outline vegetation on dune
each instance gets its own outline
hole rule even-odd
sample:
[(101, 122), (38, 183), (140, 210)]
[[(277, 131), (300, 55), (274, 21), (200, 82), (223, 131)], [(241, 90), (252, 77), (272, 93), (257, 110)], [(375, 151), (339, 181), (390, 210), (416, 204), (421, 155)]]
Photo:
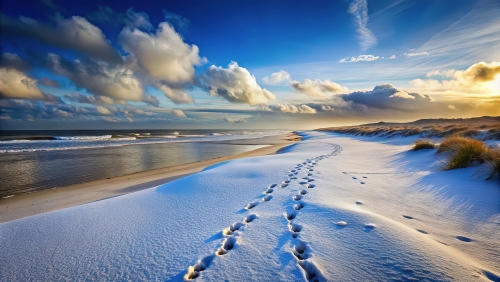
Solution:
[(426, 149), (433, 149), (437, 146), (435, 144), (432, 140), (426, 139), (419, 139), (415, 141), (412, 150), (415, 151)]
[(447, 170), (466, 167), (475, 163), (482, 163), (485, 161), (485, 157), (490, 154), (490, 150), (486, 144), (478, 140), (468, 138), (458, 137), (454, 136), (443, 141), (442, 144), (446, 144), (444, 148), (437, 151), (440, 152), (447, 152), (451, 154), (445, 164), (445, 169)]
[(489, 175), (487, 179), (491, 179), (497, 176), (498, 177), (500, 178), (500, 150), (491, 150), (491, 153), (486, 156), (485, 155), (485, 160), (490, 168)]

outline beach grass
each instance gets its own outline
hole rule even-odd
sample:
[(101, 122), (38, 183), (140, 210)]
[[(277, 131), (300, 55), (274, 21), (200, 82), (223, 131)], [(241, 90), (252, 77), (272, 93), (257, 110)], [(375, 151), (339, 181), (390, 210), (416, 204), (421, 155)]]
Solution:
[(435, 142), (431, 140), (427, 139), (419, 139), (415, 141), (412, 150), (415, 151), (427, 149), (434, 149), (436, 146)]

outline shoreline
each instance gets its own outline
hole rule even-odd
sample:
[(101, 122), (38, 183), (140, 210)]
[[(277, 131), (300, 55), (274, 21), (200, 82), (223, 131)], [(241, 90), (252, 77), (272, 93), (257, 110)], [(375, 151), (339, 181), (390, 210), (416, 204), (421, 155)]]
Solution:
[(243, 153), (222, 157), (214, 158), (196, 162), (149, 170), (107, 179), (102, 179), (66, 186), (38, 191), (33, 193), (22, 194), (11, 197), (0, 199), (0, 223), (6, 222), (18, 219), (48, 212), (80, 205), (109, 198), (115, 197), (147, 189), (170, 182), (175, 180), (201, 171), (207, 167), (218, 163), (236, 159), (274, 154), (281, 149), (285, 147), (300, 141), (300, 136), (292, 133), (278, 135), (252, 139), (246, 139), (222, 141), (209, 141), (215, 143), (241, 145), (266, 145), (268, 146)]

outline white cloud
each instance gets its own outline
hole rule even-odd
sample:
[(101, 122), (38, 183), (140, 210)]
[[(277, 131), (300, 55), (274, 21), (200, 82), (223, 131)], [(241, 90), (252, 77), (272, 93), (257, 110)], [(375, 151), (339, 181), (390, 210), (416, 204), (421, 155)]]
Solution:
[(111, 110), (107, 108), (102, 106), (97, 106), (96, 108), (97, 112), (103, 115), (110, 115), (114, 113), (110, 111)]
[(172, 89), (166, 85), (160, 83), (156, 83), (156, 88), (163, 92), (167, 98), (168, 98), (173, 102), (176, 104), (190, 104), (195, 102), (195, 100), (189, 95), (183, 91), (182, 90)]
[(408, 57), (423, 56), (427, 56), (431, 53), (425, 52), (412, 52), (408, 53), (404, 53), (401, 55)]
[(364, 62), (375, 61), (381, 59), (381, 57), (380, 56), (370, 55), (360, 55), (356, 57), (346, 57), (339, 60), (339, 63), (349, 63)]
[(196, 45), (189, 45), (185, 43), (180, 35), (167, 23), (164, 22), (159, 24), (156, 34), (149, 34), (137, 29), (124, 28), (117, 38), (124, 50), (131, 54), (126, 58), (128, 62), (153, 77), (161, 80), (168, 84), (176, 84), (180, 83), (193, 82), (195, 77), (194, 65), (200, 64), (199, 50)]
[(304, 104), (300, 105), (286, 104), (277, 104), (275, 105), (270, 105), (263, 108), (263, 110), (276, 112), (291, 113), (314, 114), (318, 112), (317, 111), (309, 106)]
[(391, 55), (391, 56), (387, 58), (389, 59), (395, 59), (398, 57), (395, 55)]
[(334, 108), (330, 107), (332, 106), (326, 105), (321, 105), (321, 110), (324, 111), (334, 111)]
[(290, 80), (290, 74), (287, 72), (283, 70), (279, 70), (281, 71), (270, 74), (272, 75), (267, 76), (262, 79), (264, 83), (271, 85), (276, 85), (280, 83), (281, 82)]
[(329, 80), (323, 80), (325, 81), (318, 80), (314, 80), (306, 79), (302, 82), (298, 81), (291, 81), (289, 85), (297, 91), (301, 92), (313, 97), (320, 98), (326, 98), (334, 94), (344, 93), (350, 90), (346, 87), (338, 84)]
[(442, 79), (441, 81), (429, 78), (425, 80), (419, 79), (415, 79), (409, 82), (416, 88), (431, 90), (450, 90), (471, 93), (493, 93), (499, 90), (490, 84), (500, 75), (500, 63), (498, 62), (487, 63), (483, 62), (479, 62), (462, 71), (460, 70), (442, 70), (444, 71), (434, 70), (430, 72), (425, 76), (430, 77), (440, 75), (451, 79)]
[(376, 37), (374, 36), (372, 31), (367, 27), (369, 19), (368, 13), (368, 9), (367, 0), (352, 0), (350, 5), (348, 9), (348, 13), (352, 14), (354, 16), (354, 20), (357, 25), (358, 38), (360, 41), (360, 46), (362, 50), (366, 50), (376, 45), (377, 41)]
[(180, 109), (172, 109), (172, 110), (171, 114), (176, 117), (183, 118), (187, 118), (187, 117), (184, 112)]
[(230, 123), (245, 123), (248, 122), (244, 119), (240, 118), (236, 118), (224, 117), (224, 121)]
[(0, 22), (2, 26), (2, 32), (6, 35), (22, 36), (56, 46), (77, 51), (83, 54), (112, 63), (122, 63), (122, 58), (118, 53), (110, 44), (101, 30), (97, 27), (90, 23), (84, 17), (74, 16), (68, 19), (58, 18), (55, 21), (55, 26), (47, 23), (42, 23), (30, 18), (22, 17), (18, 20), (14, 20), (4, 16), (0, 16)]
[(0, 68), (0, 98), (6, 98), (21, 99), (23, 98), (37, 100), (46, 100), (47, 98), (45, 94), (38, 88), (36, 80), (31, 78), (27, 76), (23, 73), (14, 69), (9, 70), (5, 68)]
[(245, 103), (250, 105), (267, 104), (268, 101), (276, 99), (275, 95), (258, 85), (254, 76), (250, 74), (248, 70), (238, 66), (237, 62), (231, 62), (228, 66), (228, 68), (218, 67), (214, 65), (210, 66), (205, 72), (203, 76), (203, 80), (206, 84), (209, 92), (211, 96), (221, 96), (230, 102), (235, 103)]

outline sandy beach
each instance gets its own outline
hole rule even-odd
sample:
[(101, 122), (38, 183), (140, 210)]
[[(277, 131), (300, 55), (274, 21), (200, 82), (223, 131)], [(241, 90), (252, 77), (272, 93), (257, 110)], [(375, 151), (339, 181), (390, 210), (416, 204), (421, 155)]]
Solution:
[(293, 134), (281, 134), (283, 135), (269, 136), (258, 138), (223, 141), (217, 141), (214, 143), (221, 143), (239, 145), (266, 145), (268, 146), (244, 153), (223, 157), (215, 158), (197, 162), (168, 167), (136, 173), (108, 179), (104, 179), (68, 186), (40, 191), (33, 193), (18, 195), (10, 198), (0, 199), (0, 223), (61, 209), (67, 208), (92, 202), (115, 197), (142, 190), (157, 186), (183, 177), (200, 171), (209, 166), (226, 161), (235, 159), (274, 154), (282, 148), (296, 142), (300, 141), (300, 136)]

